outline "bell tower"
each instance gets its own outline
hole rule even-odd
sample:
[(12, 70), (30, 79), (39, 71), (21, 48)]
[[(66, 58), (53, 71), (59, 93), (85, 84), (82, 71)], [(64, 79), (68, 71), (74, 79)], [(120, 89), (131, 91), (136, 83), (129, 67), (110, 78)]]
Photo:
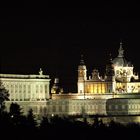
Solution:
[(115, 81), (115, 77), (114, 66), (112, 60), (111, 55), (110, 53), (110, 57), (107, 63), (106, 68), (106, 81)]
[(110, 93), (115, 92), (115, 88), (116, 86), (115, 81), (115, 77), (114, 66), (112, 61), (111, 54), (110, 54), (109, 58), (110, 57), (107, 63), (106, 68), (106, 79), (105, 80), (108, 84), (108, 91), (109, 93), (112, 92)]
[(78, 67), (78, 93), (84, 93), (85, 91), (85, 82), (87, 79), (87, 71), (86, 66), (83, 59), (83, 55), (81, 55), (80, 65)]

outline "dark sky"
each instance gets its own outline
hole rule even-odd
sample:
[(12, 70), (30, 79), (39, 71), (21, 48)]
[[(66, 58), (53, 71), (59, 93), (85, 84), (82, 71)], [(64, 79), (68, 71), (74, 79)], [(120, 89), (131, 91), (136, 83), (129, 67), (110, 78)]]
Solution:
[(96, 8), (95, 4), (92, 8), (49, 8), (40, 3), (39, 4), (33, 4), (32, 7), (24, 3), (21, 7), (17, 8), (1, 8), (0, 25), (0, 51), (1, 65), (0, 69), (1, 73), (9, 73), (30, 74), (32, 73), (37, 74), (40, 67), (42, 67), (45, 74), (49, 74), (53, 78), (59, 76), (60, 80), (66, 91), (76, 91), (77, 67), (79, 63), (80, 59), (80, 53), (84, 54), (85, 61), (87, 65), (88, 70), (88, 74), (90, 74), (93, 68), (97, 68), (103, 73), (105, 69), (105, 64), (108, 54), (111, 53), (113, 58), (117, 56), (117, 51), (119, 47), (119, 42), (122, 40), (125, 51), (126, 58), (134, 64), (136, 71), (140, 72), (139, 55), (138, 49), (140, 45), (140, 20), (135, 11), (130, 8), (126, 6), (119, 7), (111, 5), (98, 5)]

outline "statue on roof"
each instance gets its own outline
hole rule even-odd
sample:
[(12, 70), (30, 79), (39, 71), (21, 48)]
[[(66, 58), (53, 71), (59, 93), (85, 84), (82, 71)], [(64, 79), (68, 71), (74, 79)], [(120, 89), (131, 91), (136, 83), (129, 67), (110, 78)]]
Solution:
[(39, 74), (39, 75), (43, 75), (42, 67), (41, 69), (40, 67)]

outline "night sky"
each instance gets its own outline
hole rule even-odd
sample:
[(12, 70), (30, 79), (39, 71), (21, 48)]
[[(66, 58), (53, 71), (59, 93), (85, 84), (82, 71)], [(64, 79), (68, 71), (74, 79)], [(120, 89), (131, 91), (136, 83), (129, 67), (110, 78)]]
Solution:
[(47, 8), (49, 7), (42, 4), (35, 4), (31, 7), (24, 4), (19, 8), (1, 8), (0, 25), (0, 59), (1, 57), (0, 73), (32, 74), (37, 74), (40, 67), (44, 70), (44, 74), (49, 74), (52, 79), (56, 76), (60, 78), (61, 83), (67, 93), (71, 91), (76, 92), (77, 70), (78, 65), (80, 60), (80, 55), (83, 54), (88, 70), (88, 75), (90, 74), (93, 68), (97, 68), (102, 73), (104, 73), (108, 54), (111, 53), (113, 58), (117, 56), (120, 41), (122, 40), (125, 53), (126, 59), (133, 63), (137, 72), (140, 72), (139, 55), (138, 49), (140, 45), (140, 20), (135, 11), (131, 12), (131, 8), (126, 6), (119, 7), (111, 5), (94, 6), (91, 8)]

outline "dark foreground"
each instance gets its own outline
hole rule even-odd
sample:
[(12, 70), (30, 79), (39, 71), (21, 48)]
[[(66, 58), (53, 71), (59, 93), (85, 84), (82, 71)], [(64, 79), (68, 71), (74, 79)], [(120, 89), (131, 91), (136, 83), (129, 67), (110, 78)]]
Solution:
[(56, 116), (55, 116), (51, 118), (44, 117), (40, 124), (37, 124), (37, 123), (32, 113), (33, 112), (29, 112), (28, 116), (26, 116), (15, 114), (11, 115), (11, 114), (4, 112), (6, 113), (1, 114), (0, 119), (0, 135), (2, 139), (13, 139), (17, 140), (36, 139), (41, 140), (39, 139), (48, 140), (54, 139), (67, 140), (67, 139), (74, 140), (74, 139), (81, 140), (85, 140), (89, 139), (93, 140), (104, 139), (112, 140), (116, 139), (120, 140), (121, 139), (139, 139), (140, 135), (140, 125), (138, 124), (130, 123), (126, 125), (119, 124), (112, 121), (108, 124), (104, 124), (103, 125), (102, 120), (98, 120), (98, 117), (92, 119), (94, 119), (94, 123), (89, 125), (85, 118), (84, 122), (78, 121), (72, 118), (60, 118)]

